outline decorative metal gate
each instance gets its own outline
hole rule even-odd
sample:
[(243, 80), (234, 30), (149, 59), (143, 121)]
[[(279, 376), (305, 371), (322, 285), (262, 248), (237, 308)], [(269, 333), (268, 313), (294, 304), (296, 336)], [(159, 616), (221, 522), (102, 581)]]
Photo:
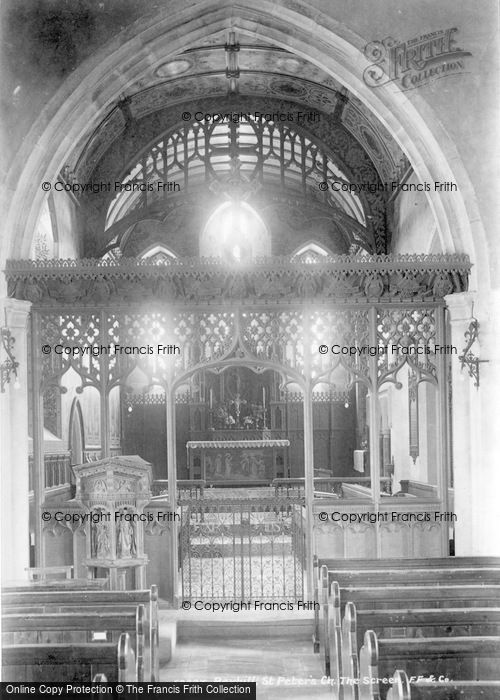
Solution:
[(304, 532), (302, 526), (302, 498), (223, 498), (186, 501), (181, 502), (180, 555), (182, 575), (182, 599), (187, 600), (292, 600), (304, 598)]

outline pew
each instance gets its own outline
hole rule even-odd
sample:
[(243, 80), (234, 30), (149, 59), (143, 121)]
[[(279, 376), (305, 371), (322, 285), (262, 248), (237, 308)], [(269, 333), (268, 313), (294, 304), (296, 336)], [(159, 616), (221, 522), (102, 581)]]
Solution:
[[(474, 685), (472, 690), (480, 697), (485, 683), (494, 683), (491, 659), (500, 649), (500, 559), (491, 557), (478, 558), (459, 558), (456, 570), (454, 557), (443, 559), (426, 561), (424, 569), (422, 560), (362, 560), (359, 570), (353, 567), (353, 561), (335, 562), (336, 570), (329, 569), (315, 558), (317, 600), (321, 603), (316, 619), (314, 641), (320, 640), (324, 658), (325, 673), (329, 674), (337, 695), (344, 700), (363, 698), (385, 698), (389, 685), (383, 685), (380, 696), (378, 686), (369, 692), (362, 682), (366, 669), (361, 671), (361, 659), (357, 652), (367, 632), (377, 628), (387, 675), (398, 666), (405, 668), (404, 659), (409, 659), (410, 672), (419, 671), (421, 659), (437, 668), (454, 669), (460, 662), (463, 678), (456, 670), (451, 677), (459, 685), (477, 677), (478, 668), (488, 681), (481, 680), (482, 686)], [(390, 643), (395, 651), (399, 647), (408, 653), (387, 661)], [(394, 697), (407, 697), (403, 683), (392, 690)], [(339, 622), (340, 599), (347, 604), (343, 620)], [(454, 652), (450, 656), (445, 653), (447, 641)], [(440, 685), (434, 692), (444, 692)], [(454, 666), (445, 666), (451, 659)], [(397, 634), (397, 638), (383, 638)], [(456, 696), (467, 698), (467, 693)], [(421, 691), (421, 682), (415, 692)], [(370, 683), (378, 676), (371, 676)]]
[(428, 559), (414, 558), (402, 559), (398, 558), (364, 559), (332, 559), (324, 558), (318, 559), (318, 567), (326, 565), (328, 569), (337, 572), (350, 570), (356, 572), (367, 570), (400, 570), (409, 571), (415, 569), (451, 569), (455, 570), (485, 568), (500, 569), (500, 557), (483, 556), (473, 557), (447, 557), (433, 557)]
[[(384, 634), (398, 632), (388, 640), (402, 639), (441, 637), (455, 641), (461, 637), (497, 637), (500, 633), (500, 608), (460, 608), (381, 610), (357, 611), (353, 602), (347, 602), (341, 626), (333, 621), (338, 619), (334, 613), (329, 618), (329, 635), (326, 641), (328, 647), (329, 673), (334, 687), (338, 687), (340, 678), (357, 678), (359, 664), (357, 658), (357, 650), (361, 648), (366, 632), (376, 626), (379, 632), (377, 636), (380, 641)], [(338, 586), (335, 581), (331, 586), (330, 607), (333, 611), (339, 608), (339, 595)], [(352, 697), (348, 691), (345, 697)]]
[[(437, 636), (500, 635), (500, 608), (483, 607), (473, 608), (422, 608), (387, 610), (357, 610), (357, 645), (360, 649), (366, 630), (373, 629), (379, 636), (390, 636), (387, 631), (397, 637)], [(397, 629), (397, 635), (392, 633)]]
[(151, 657), (150, 669), (147, 673), (152, 681), (157, 681), (159, 677), (159, 650), (158, 603), (158, 595), (157, 586), (153, 585), (150, 590), (113, 591), (103, 590), (39, 590), (19, 591), (6, 589), (2, 591), (2, 608), (5, 613), (31, 614), (44, 613), (65, 613), (78, 612), (87, 613), (91, 610), (95, 612), (125, 612), (136, 609), (137, 605), (143, 604), (145, 613), (144, 620), (144, 626)]
[(109, 588), (109, 578), (80, 579), (68, 578), (66, 579), (45, 579), (15, 582), (15, 581), (3, 584), (2, 590), (6, 592), (26, 592), (34, 591), (83, 590), (104, 590)]
[(135, 656), (128, 633), (122, 633), (117, 644), (108, 642), (97, 643), (39, 644), (5, 645), (2, 650), (2, 680), (9, 682), (27, 681), (32, 682), (75, 682), (88, 683), (98, 673), (104, 673), (108, 681), (131, 682), (137, 681)]
[[(498, 633), (498, 619), (500, 604), (500, 586), (493, 585), (417, 586), (371, 586), (342, 588), (334, 581), (327, 588), (325, 568), (320, 579), (319, 601), (320, 603), (318, 632), (316, 634), (324, 653), (324, 670), (328, 675), (332, 646), (336, 642), (329, 637), (330, 626), (328, 600), (333, 597), (332, 610), (340, 609), (343, 602), (355, 603), (359, 614), (375, 623), (371, 626), (413, 627), (417, 623), (420, 628), (433, 626), (443, 628), (445, 634), (450, 634), (448, 627), (461, 624), (481, 626), (481, 634), (486, 631), (485, 625), (490, 624), (493, 632)], [(467, 612), (470, 608), (480, 608), (475, 613)], [(447, 612), (450, 608), (453, 612), (448, 622)], [(382, 617), (384, 611), (393, 617)], [(378, 624), (376, 616), (377, 611), (381, 616)], [(402, 618), (402, 609), (406, 611), (406, 617)]]
[(421, 682), (410, 679), (404, 671), (398, 670), (394, 673), (394, 682), (387, 695), (386, 700), (497, 700), (500, 695), (500, 681), (459, 681), (437, 682)]
[[(324, 560), (318, 563), (318, 567), (327, 566), (329, 581), (334, 580), (338, 581), (341, 587), (371, 584), (383, 585), (389, 581), (395, 584), (404, 584), (410, 581), (420, 584), (440, 582), (483, 583), (500, 584), (500, 559), (497, 560), (497, 565), (492, 564), (488, 565), (472, 565), (469, 558), (464, 558), (465, 562), (458, 560), (461, 565), (455, 567), (455, 558), (449, 558), (438, 565), (427, 566), (427, 560), (423, 565), (422, 560), (395, 560), (400, 564), (395, 566), (391, 560), (379, 560), (385, 562), (384, 566), (377, 566), (371, 561), (364, 562), (364, 566), (358, 568), (350, 561), (347, 567), (345, 561), (341, 562)], [(406, 561), (410, 561), (411, 565), (407, 567), (399, 565)]]
[(425, 677), (437, 681), (441, 688), (451, 682), (475, 680), (484, 681), (494, 681), (498, 673), (497, 667), (500, 650), (500, 636), (445, 637), (378, 639), (374, 631), (370, 630), (364, 634), (364, 642), (359, 654), (359, 700), (384, 700), (387, 694), (389, 683), (395, 668), (404, 668), (407, 675), (420, 680), (418, 693)]
[(69, 610), (64, 613), (14, 614), (7, 614), (2, 617), (2, 635), (14, 637), (12, 645), (20, 644), (16, 637), (24, 637), (21, 643), (51, 644), (58, 643), (86, 643), (99, 641), (92, 638), (95, 634), (105, 634), (108, 642), (117, 642), (115, 638), (128, 631), (135, 654), (136, 671), (135, 676), (139, 682), (151, 680), (151, 651), (146, 633), (147, 628), (144, 607), (141, 603), (135, 610), (108, 613), (82, 612), (78, 610)]
[(380, 559), (358, 560), (337, 560), (319, 559), (316, 555), (313, 562), (314, 588), (315, 599), (320, 605), (320, 610), (315, 610), (315, 617), (313, 639), (313, 648), (315, 653), (320, 652), (321, 622), (327, 606), (328, 587), (334, 579), (344, 588), (374, 585), (384, 586), (388, 583), (406, 586), (413, 582), (418, 585), (447, 583), (460, 584), (500, 584), (500, 557), (458, 557), (436, 558), (423, 561), (422, 559)]
[(483, 607), (498, 607), (500, 603), (500, 585), (491, 584), (479, 585), (468, 584), (446, 585), (414, 585), (410, 582), (409, 586), (402, 584), (398, 585), (346, 587), (340, 587), (341, 603), (349, 601), (355, 603), (359, 610), (377, 608), (388, 609), (396, 607), (431, 607), (435, 608), (452, 607), (472, 607), (479, 604)]

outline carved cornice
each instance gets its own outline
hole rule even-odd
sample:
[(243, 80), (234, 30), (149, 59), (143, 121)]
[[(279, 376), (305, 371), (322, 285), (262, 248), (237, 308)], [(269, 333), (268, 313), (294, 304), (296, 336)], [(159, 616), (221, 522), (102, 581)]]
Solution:
[(334, 301), (359, 304), (364, 302), (441, 301), (446, 294), (466, 291), (471, 264), (467, 254), (423, 255), (380, 255), (361, 258), (347, 255), (333, 256), (317, 264), (291, 262), (289, 258), (268, 258), (232, 268), (219, 259), (186, 258), (173, 261), (169, 266), (159, 266), (143, 260), (122, 258), (118, 263), (96, 259), (64, 260), (7, 260), (6, 273), (10, 297), (29, 301), (39, 308), (67, 305), (102, 306), (151, 302), (168, 302), (178, 306), (208, 305), (213, 306), (238, 303), (246, 305), (306, 303), (312, 300), (328, 302)]

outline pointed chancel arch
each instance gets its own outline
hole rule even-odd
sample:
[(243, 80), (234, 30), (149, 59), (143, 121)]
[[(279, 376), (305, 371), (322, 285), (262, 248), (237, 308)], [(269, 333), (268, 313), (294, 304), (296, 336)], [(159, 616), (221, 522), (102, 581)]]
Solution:
[[(243, 34), (269, 41), (321, 67), (346, 86), (368, 106), (394, 136), (407, 154), (420, 181), (454, 181), (459, 183), (458, 191), (444, 198), (438, 193), (428, 192), (428, 200), (435, 216), (442, 250), (468, 252), (475, 263), (474, 272), (479, 282), (489, 285), (489, 262), (487, 246), (472, 186), (452, 140), (442, 127), (438, 118), (418, 94), (412, 95), (412, 101), (391, 83), (373, 90), (363, 82), (363, 73), (370, 63), (362, 54), (366, 41), (305, 2), (297, 2), (292, 11), (284, 1), (278, 3), (258, 0), (249, 7), (230, 1), (209, 0), (198, 4), (195, 11), (180, 2), (171, 3), (168, 9), (137, 23), (135, 35), (126, 41), (120, 36), (80, 66), (63, 85), (40, 116), (23, 143), (8, 178), (13, 194), (5, 229), (11, 232), (2, 248), (2, 257), (29, 257), (32, 235), (44, 196), (39, 185), (41, 181), (54, 181), (67, 160), (68, 151), (77, 143), (83, 143), (103, 118), (113, 102), (119, 100), (125, 86), (139, 79), (143, 71), (174, 57), (199, 41), (221, 30), (234, 26)], [(312, 29), (317, 40), (311, 42)]]

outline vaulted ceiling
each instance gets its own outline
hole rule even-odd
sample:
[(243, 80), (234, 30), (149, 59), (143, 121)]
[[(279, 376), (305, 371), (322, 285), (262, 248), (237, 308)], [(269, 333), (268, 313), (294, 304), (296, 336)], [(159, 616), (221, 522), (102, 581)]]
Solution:
[[(266, 107), (266, 99), (290, 101), (334, 117), (350, 132), (369, 155), (383, 181), (394, 179), (405, 164), (403, 152), (385, 128), (352, 93), (317, 66), (281, 48), (256, 42), (252, 37), (236, 35), (237, 48), (236, 57), (239, 77), (235, 79), (237, 95), (259, 97), (262, 101), (262, 113), (271, 111)], [(137, 120), (165, 108), (175, 110), (176, 106), (192, 100), (218, 97), (222, 113), (225, 97), (234, 97), (228, 76), (228, 31), (208, 37), (200, 46), (191, 48), (165, 62), (150, 67), (141, 78), (126, 86), (123, 92), (123, 101), (110, 110), (106, 118), (88, 141), (77, 144), (73, 157), (79, 160), (68, 164), (80, 175), (88, 176), (109, 146), (125, 129), (128, 121)]]

